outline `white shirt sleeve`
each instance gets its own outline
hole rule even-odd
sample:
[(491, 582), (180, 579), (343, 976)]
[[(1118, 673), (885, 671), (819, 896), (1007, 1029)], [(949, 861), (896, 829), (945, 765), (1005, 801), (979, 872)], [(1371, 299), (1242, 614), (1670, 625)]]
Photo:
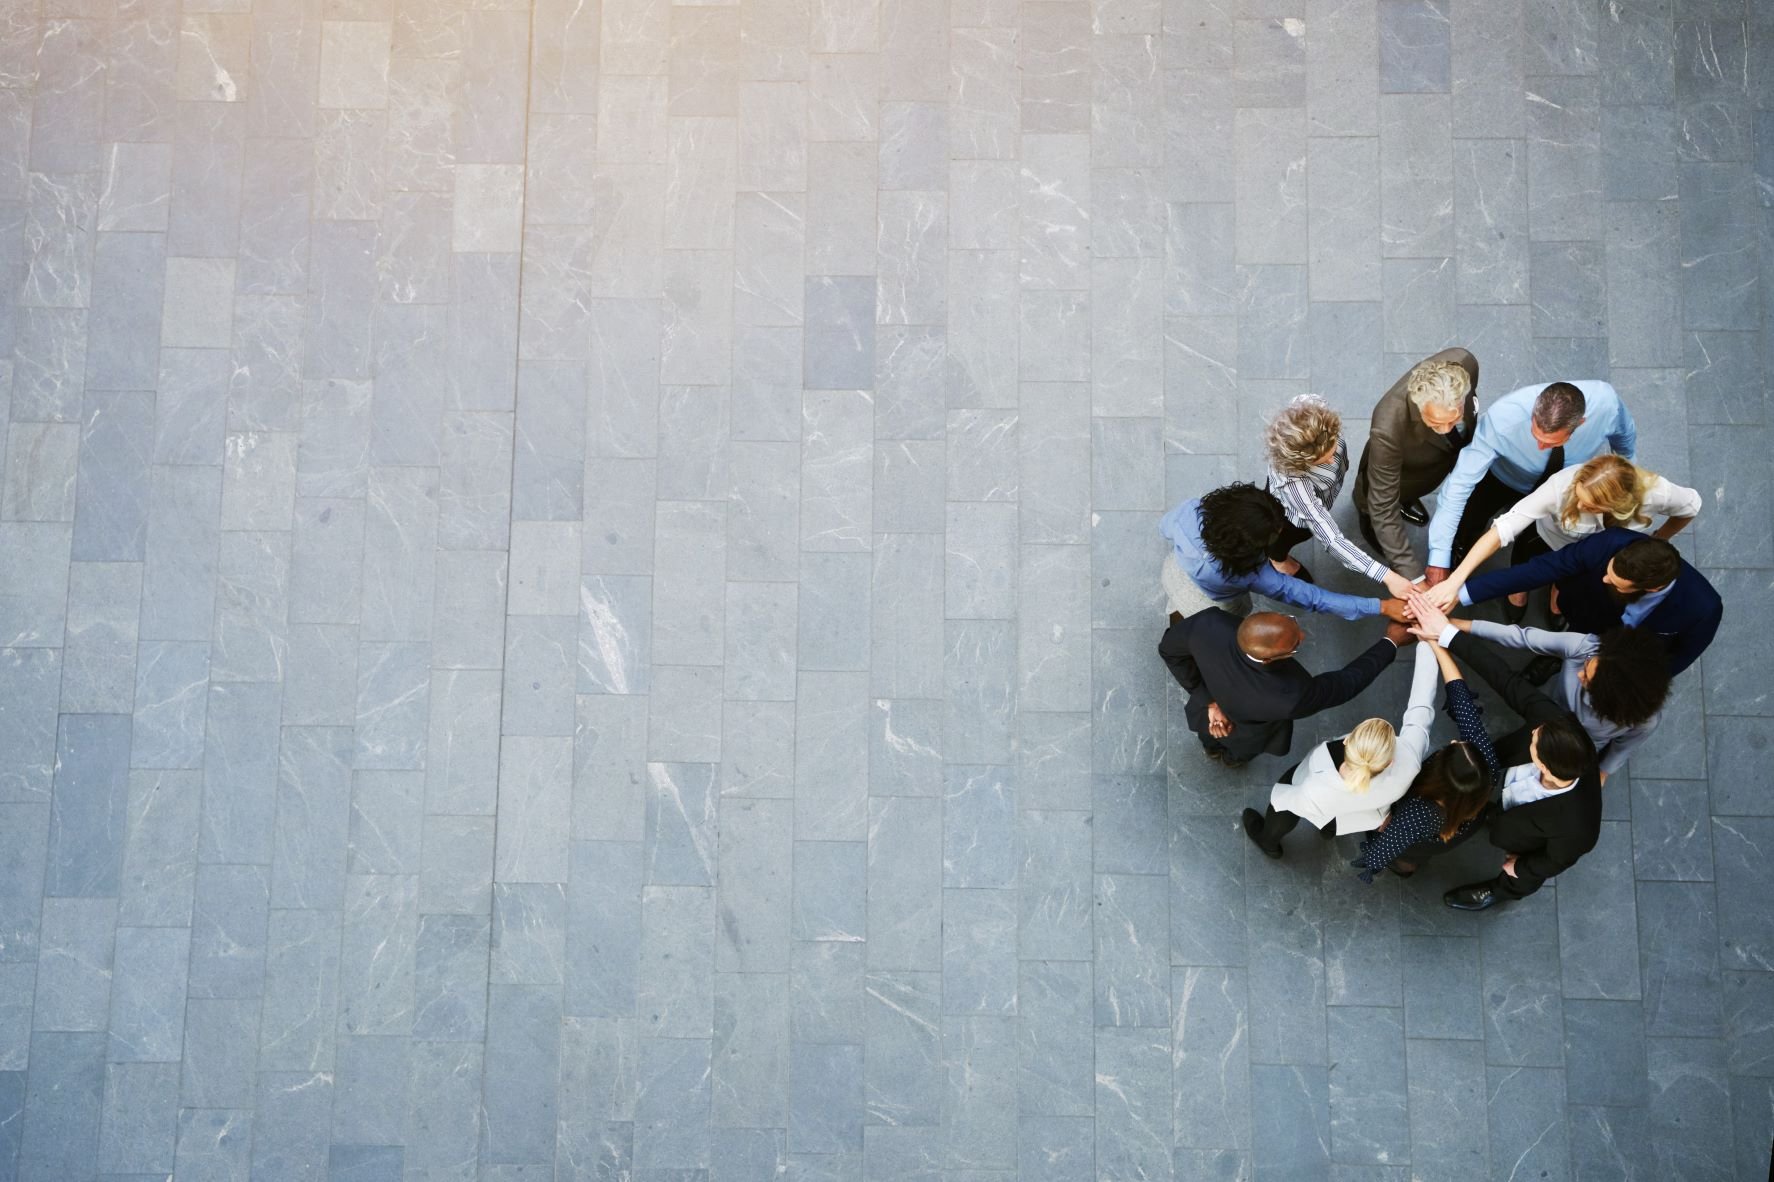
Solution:
[(1567, 467), (1515, 503), (1512, 507), (1495, 518), (1493, 523), (1501, 544), (1507, 546), (1538, 520), (1547, 519), (1556, 523), (1565, 494), (1575, 478), (1576, 467)]
[(1644, 498), (1642, 509), (1648, 516), (1691, 517), (1698, 515), (1704, 503), (1701, 495), (1697, 490), (1675, 484), (1659, 476)]
[(1346, 537), (1317, 496), (1309, 481), (1304, 478), (1292, 478), (1279, 483), (1271, 481), (1271, 490), (1289, 511), (1290, 520), (1304, 518), (1303, 527), (1309, 529), (1342, 565), (1356, 573), (1365, 575), (1375, 581), (1383, 581), (1390, 569), (1367, 554)]

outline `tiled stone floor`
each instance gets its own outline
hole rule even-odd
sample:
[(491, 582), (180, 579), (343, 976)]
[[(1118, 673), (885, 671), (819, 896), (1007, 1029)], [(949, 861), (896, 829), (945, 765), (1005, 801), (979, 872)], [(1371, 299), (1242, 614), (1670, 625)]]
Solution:
[[(1774, 553), (1765, 302), (1774, 256), (1774, 14), (1762, 0), (763, 0), (709, 6), (611, 0), (0, 0), (0, 1178), (428, 1182), (945, 1179), (1761, 1179), (1774, 1118), (1774, 630), (1766, 626)], [(1705, 491), (1707, 510), (1683, 543), (1728, 597), (1726, 627), (1650, 747), (1611, 785), (1601, 846), (1552, 890), (1499, 914), (1454, 915), (1437, 898), (1490, 855), (1366, 889), (1316, 840), (1254, 859), (1233, 821), (1280, 761), (1234, 776), (1201, 762), (1158, 658), (1157, 516), (1176, 499), (1257, 470), (1254, 425), (1286, 395), (1316, 388), (1347, 412), (1358, 444), (1371, 402), (1411, 360), (1453, 342), (1478, 352), (1487, 399), (1533, 378), (1610, 376), (1639, 418), (1646, 462)], [(1401, 701), (1402, 668), (1357, 706), (1303, 729), (1299, 746)], [(1320, 621), (1310, 660), (1353, 653), (1373, 629)]]

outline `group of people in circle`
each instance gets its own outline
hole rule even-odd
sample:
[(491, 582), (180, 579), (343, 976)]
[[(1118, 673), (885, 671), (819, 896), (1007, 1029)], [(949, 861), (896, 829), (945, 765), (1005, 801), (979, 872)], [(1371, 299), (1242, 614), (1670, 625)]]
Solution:
[[(1185, 716), (1208, 758), (1235, 769), (1261, 754), (1288, 755), (1296, 721), (1347, 702), (1367, 688), (1406, 646), (1417, 645), (1408, 703), (1399, 722), (1376, 716), (1311, 749), (1274, 783), (1265, 808), (1243, 810), (1243, 830), (1265, 856), (1281, 859), (1284, 839), (1303, 820), (1325, 837), (1360, 835), (1354, 869), (1369, 883), (1382, 871), (1409, 878), (1428, 860), (1483, 832), (1502, 855), (1495, 876), (1446, 891), (1447, 906), (1475, 911), (1530, 895), (1593, 848), (1600, 837), (1603, 785), (1658, 726), (1673, 680), (1698, 659), (1715, 636), (1724, 609), (1715, 588), (1670, 543), (1701, 512), (1703, 497), (1638, 465), (1636, 424), (1614, 387), (1604, 381), (1554, 381), (1516, 389), (1479, 412), (1477, 359), (1465, 349), (1448, 349), (1415, 365), (1377, 402), (1351, 489), (1363, 546), (1344, 534), (1331, 512), (1352, 471), (1341, 415), (1316, 395), (1295, 397), (1266, 424), (1264, 483), (1234, 483), (1174, 506), (1159, 526), (1170, 545), (1160, 572), (1170, 618), (1159, 653), (1187, 696)], [(1309, 613), (1387, 619), (1385, 634), (1342, 668), (1313, 674), (1295, 657), (1307, 633), (1294, 615), (1252, 610), (1251, 593)], [(1314, 537), (1339, 564), (1379, 585), (1373, 596), (1321, 588), (1293, 550)], [(1493, 738), (1466, 671), (1488, 683), (1519, 722)], [(1459, 738), (1430, 751), (1437, 685)], [(1546, 587), (1546, 627), (1526, 627), (1530, 593)], [(1463, 609), (1497, 600), (1502, 619), (1455, 618)], [(1508, 565), (1480, 569), (1507, 546)], [(1421, 552), (1409, 527), (1427, 527)]]

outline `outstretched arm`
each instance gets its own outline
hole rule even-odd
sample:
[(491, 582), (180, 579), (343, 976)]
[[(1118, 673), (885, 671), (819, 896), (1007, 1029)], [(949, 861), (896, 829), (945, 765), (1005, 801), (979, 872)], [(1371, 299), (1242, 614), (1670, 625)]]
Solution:
[(1493, 523), (1473, 545), (1458, 567), (1453, 570), (1445, 580), (1428, 589), (1429, 598), (1445, 611), (1451, 609), (1459, 600), (1459, 592), (1473, 573), (1498, 551), (1503, 543), (1497, 526)]
[[(1290, 515), (1301, 519), (1317, 539), (1347, 569), (1378, 582), (1385, 582), (1389, 571), (1386, 565), (1374, 559), (1344, 535), (1340, 527), (1312, 490), (1307, 479), (1301, 478), (1287, 481), (1270, 489), (1290, 511)], [(1402, 581), (1397, 591), (1403, 591)]]
[(1474, 603), (1547, 585), (1588, 570), (1602, 568), (1618, 550), (1643, 536), (1628, 530), (1610, 527), (1569, 546), (1540, 555), (1521, 565), (1473, 575), (1464, 586), (1463, 601)]
[(1333, 592), (1276, 571), (1266, 560), (1259, 567), (1250, 585), (1250, 589), (1266, 596), (1309, 611), (1335, 615), (1348, 620), (1360, 619), (1382, 613), (1378, 597), (1360, 597)]
[(1437, 661), (1434, 654), (1440, 650), (1434, 644), (1419, 644), (1415, 654), (1411, 687), (1407, 707), (1397, 731), (1394, 765), (1410, 764), (1420, 765), (1427, 751), (1430, 731), (1434, 716), (1433, 700), (1438, 677)]
[(1349, 701), (1374, 681), (1377, 677), (1396, 657), (1398, 646), (1392, 639), (1382, 638), (1341, 669), (1316, 675), (1289, 715), (1292, 719), (1299, 719)]
[(1429, 565), (1446, 569), (1450, 561), (1454, 539), (1470, 495), (1495, 458), (1495, 452), (1486, 420), (1481, 419), (1471, 442), (1462, 450), (1453, 470), (1437, 493), (1437, 507), (1429, 527)]
[[(1487, 768), (1494, 785), (1501, 782), (1503, 771), (1493, 743), (1483, 724), (1483, 708), (1473, 696), (1463, 677), (1458, 676), (1458, 668), (1446, 652), (1437, 648), (1440, 657), (1445, 660), (1444, 675), (1447, 684), (1446, 711), (1455, 724), (1460, 739), (1474, 748)], [(1448, 667), (1453, 669), (1453, 676), (1445, 677)]]
[(1494, 647), (1462, 631), (1452, 637), (1450, 651), (1469, 666), (1499, 694), (1507, 705), (1527, 723), (1536, 725), (1550, 718), (1566, 715), (1568, 711), (1543, 693), (1527, 679), (1525, 671), (1512, 668)]
[(1599, 639), (1594, 635), (1573, 631), (1557, 632), (1529, 627), (1506, 625), (1484, 620), (1461, 620), (1452, 622), (1461, 630), (1505, 648), (1517, 649), (1568, 660), (1593, 656), (1599, 646)]

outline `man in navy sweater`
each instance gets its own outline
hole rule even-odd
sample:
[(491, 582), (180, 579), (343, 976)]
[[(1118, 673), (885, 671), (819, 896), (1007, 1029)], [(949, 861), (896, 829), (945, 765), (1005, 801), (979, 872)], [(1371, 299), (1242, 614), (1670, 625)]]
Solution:
[(1620, 625), (1644, 627), (1663, 637), (1670, 653), (1670, 672), (1673, 677), (1698, 659), (1714, 638), (1723, 614), (1721, 597), (1704, 576), (1684, 560), (1670, 543), (1625, 528), (1613, 527), (1514, 567), (1474, 575), (1461, 590), (1461, 602), (1471, 604), (1556, 582), (1561, 608), (1572, 629), (1598, 635)]

